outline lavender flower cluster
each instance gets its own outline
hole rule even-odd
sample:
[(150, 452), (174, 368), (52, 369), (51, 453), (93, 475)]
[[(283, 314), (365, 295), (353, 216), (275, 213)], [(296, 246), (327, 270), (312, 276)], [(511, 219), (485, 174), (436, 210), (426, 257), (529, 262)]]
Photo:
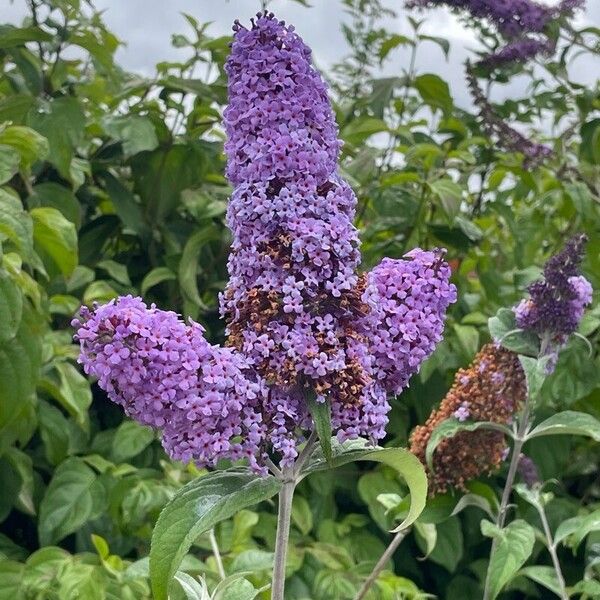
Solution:
[(562, 345), (571, 334), (575, 332), (582, 318), (585, 307), (592, 302), (592, 286), (580, 272), (580, 267), (587, 238), (583, 233), (570, 239), (566, 244), (563, 250), (549, 259), (544, 268), (544, 278), (531, 284), (528, 289), (530, 297), (523, 300), (514, 309), (518, 327), (535, 333), (556, 347)]
[[(386, 259), (367, 275), (356, 272), (360, 262), (358, 233), (352, 222), (357, 202), (353, 191), (335, 172), (340, 144), (325, 84), (310, 62), (310, 51), (294, 30), (268, 13), (260, 13), (248, 30), (236, 22), (232, 51), (225, 67), (229, 77), (229, 105), (225, 111), (227, 174), (235, 186), (226, 217), (234, 238), (228, 263), (230, 279), (219, 303), (226, 322), (228, 349), (211, 346), (203, 339), (200, 325), (183, 323), (176, 315), (146, 307), (139, 299), (125, 298), (83, 315), (77, 335), (81, 344), (81, 359), (88, 373), (98, 376), (101, 387), (135, 419), (163, 429), (163, 445), (174, 457), (207, 465), (221, 458), (248, 458), (252, 466), (260, 472), (269, 453), (274, 453), (283, 467), (293, 462), (304, 434), (313, 428), (306, 397), (308, 393), (331, 406), (332, 428), (340, 441), (359, 436), (375, 441), (384, 437), (389, 407), (387, 394), (400, 392), (441, 338), (446, 309), (456, 298), (456, 288), (449, 282), (450, 270), (441, 251), (426, 252), (418, 249), (398, 260)], [(124, 348), (121, 362), (114, 366), (112, 355)], [(133, 367), (141, 369), (140, 380), (133, 380)]]
[(163, 444), (172, 457), (188, 462), (192, 458), (202, 464), (214, 464), (220, 458), (247, 458), (254, 464), (264, 433), (261, 406), (267, 395), (266, 387), (251, 371), (243, 357), (230, 349), (211, 346), (203, 337), (204, 329), (197, 323), (184, 323), (175, 312), (159, 310), (153, 305), (149, 307), (139, 298), (126, 296), (97, 307), (91, 312), (83, 306), (79, 317), (73, 321), (81, 348), (80, 359), (87, 374), (97, 377), (99, 386), (106, 391), (110, 399), (124, 408), (126, 414), (143, 424), (163, 429)]

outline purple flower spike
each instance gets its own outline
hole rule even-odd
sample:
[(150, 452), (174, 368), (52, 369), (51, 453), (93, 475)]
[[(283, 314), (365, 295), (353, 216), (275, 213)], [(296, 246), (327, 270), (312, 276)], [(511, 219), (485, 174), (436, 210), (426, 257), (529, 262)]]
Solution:
[(582, 234), (570, 239), (562, 251), (549, 259), (544, 268), (544, 278), (529, 286), (530, 297), (514, 308), (517, 324), (520, 328), (534, 332), (542, 338), (546, 337), (555, 344), (561, 345), (577, 329), (585, 308), (592, 301), (592, 286), (580, 273), (579, 268), (582, 260), (587, 237)]
[(230, 104), (225, 112), (227, 172), (234, 187), (226, 218), (234, 238), (228, 263), (230, 280), (220, 299), (221, 312), (227, 323), (228, 348), (209, 346), (198, 323), (184, 324), (175, 314), (146, 307), (141, 300), (128, 297), (84, 313), (77, 333), (85, 371), (99, 378), (99, 385), (135, 419), (163, 430), (163, 444), (173, 458), (212, 466), (219, 458), (246, 459), (257, 472), (264, 472), (266, 453), (273, 453), (284, 467), (294, 463), (298, 446), (313, 426), (307, 403), (308, 393), (330, 406), (333, 433), (342, 441), (360, 436), (374, 442), (385, 437), (389, 393), (399, 393), (440, 340), (446, 309), (457, 296), (442, 252), (413, 251), (400, 260), (386, 259), (368, 276), (357, 272), (360, 261), (358, 233), (353, 223), (357, 197), (335, 171), (340, 143), (325, 84), (310, 62), (310, 51), (294, 31), (269, 13), (260, 13), (249, 30), (237, 23), (228, 65)]

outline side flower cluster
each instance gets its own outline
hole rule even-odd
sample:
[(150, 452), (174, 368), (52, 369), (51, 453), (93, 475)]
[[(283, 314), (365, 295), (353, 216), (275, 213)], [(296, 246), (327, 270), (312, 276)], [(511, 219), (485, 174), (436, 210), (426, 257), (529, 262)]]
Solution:
[(214, 465), (219, 458), (248, 458), (253, 465), (261, 454), (265, 429), (260, 408), (266, 397), (266, 386), (255, 376), (242, 356), (229, 349), (212, 346), (203, 338), (204, 329), (194, 321), (186, 324), (174, 312), (158, 310), (154, 305), (149, 307), (139, 298), (127, 296), (98, 307), (92, 312), (84, 307), (73, 323), (81, 347), (80, 360), (86, 373), (98, 378), (98, 383), (112, 401), (122, 406), (127, 414), (142, 424), (162, 429), (162, 443), (173, 458), (187, 462), (192, 458), (201, 465)]
[(542, 279), (535, 282), (528, 287), (529, 298), (524, 299), (513, 309), (518, 327), (536, 334), (540, 337), (548, 353), (556, 356), (558, 350), (577, 329), (585, 309), (592, 301), (592, 287), (588, 280), (580, 273), (580, 265), (583, 258), (587, 238), (583, 233), (570, 239), (562, 251), (549, 259), (544, 267)]
[[(525, 377), (516, 354), (493, 344), (487, 344), (479, 352), (470, 366), (457, 372), (452, 386), (438, 408), (432, 412), (424, 425), (416, 427), (411, 436), (411, 450), (425, 465), (425, 453), (433, 430), (446, 419), (455, 418), (461, 421), (489, 421), (501, 424), (510, 424), (514, 414), (525, 399), (526, 391)], [(462, 431), (453, 437), (442, 440), (433, 454), (433, 470), (427, 469), (432, 495), (446, 492), (450, 488), (457, 488), (464, 491), (467, 482), (481, 475), (490, 474), (499, 467), (507, 451), (503, 432), (485, 429)]]

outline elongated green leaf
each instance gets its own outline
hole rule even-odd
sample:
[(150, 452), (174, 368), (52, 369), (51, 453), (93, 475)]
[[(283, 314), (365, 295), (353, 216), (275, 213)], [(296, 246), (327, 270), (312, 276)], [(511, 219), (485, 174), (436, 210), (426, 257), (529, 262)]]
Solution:
[(122, 142), (123, 154), (128, 157), (143, 151), (150, 151), (155, 149), (158, 145), (158, 141), (154, 127), (152, 123), (148, 118), (137, 115), (117, 116), (110, 115), (103, 119), (102, 123), (105, 130), (111, 137)]
[(576, 549), (586, 536), (593, 531), (600, 531), (600, 510), (597, 510), (587, 515), (574, 517), (562, 522), (558, 527), (555, 534), (554, 539), (555, 543), (560, 543), (569, 538), (569, 545)]
[(0, 343), (8, 341), (15, 336), (21, 322), (23, 305), (23, 298), (20, 290), (8, 275), (0, 269)]
[(560, 596), (560, 587), (556, 573), (553, 567), (547, 566), (536, 566), (523, 567), (517, 574), (520, 575), (525, 576), (537, 583), (545, 587), (556, 594), (558, 596)]
[(531, 439), (544, 436), (553, 435), (577, 435), (591, 437), (596, 441), (600, 441), (600, 421), (590, 414), (574, 411), (563, 411), (550, 417), (538, 425), (528, 434), (527, 439)]
[(482, 533), (487, 536), (497, 538), (497, 545), (496, 550), (491, 558), (488, 568), (490, 580), (490, 598), (494, 600), (500, 593), (507, 583), (511, 581), (531, 554), (535, 541), (535, 533), (533, 528), (523, 520), (515, 520), (504, 529), (500, 529), (488, 521), (483, 521), (481, 525)]
[(29, 114), (29, 124), (49, 141), (49, 161), (56, 166), (62, 176), (67, 180), (71, 180), (71, 162), (76, 148), (83, 140), (85, 124), (85, 116), (79, 101), (74, 96), (63, 96), (47, 101), (40, 101), (40, 105), (32, 109)]
[(0, 28), (0, 49), (4, 49), (22, 45), (28, 42), (34, 41), (41, 42), (46, 42), (52, 40), (52, 36), (48, 33), (40, 28), (35, 26), (19, 28), (9, 25), (2, 25)]
[(410, 508), (406, 517), (392, 532), (397, 532), (410, 526), (418, 517), (425, 507), (427, 494), (427, 478), (423, 467), (419, 460), (408, 450), (401, 448), (388, 448), (370, 447), (364, 439), (353, 440), (340, 444), (336, 438), (332, 438), (332, 459), (328, 462), (323, 455), (317, 451), (314, 457), (307, 464), (303, 470), (304, 475), (358, 461), (372, 461), (384, 464), (395, 470), (405, 481), (409, 488), (411, 497)]
[(188, 574), (184, 572), (179, 571), (175, 574), (174, 578), (181, 588), (185, 596), (186, 600), (211, 600), (210, 594), (205, 582), (203, 580), (199, 581)]
[(65, 276), (69, 276), (77, 266), (78, 260), (78, 243), (75, 225), (69, 221), (55, 208), (44, 207), (32, 209), (30, 213), (34, 222), (34, 239), (36, 246), (43, 254), (46, 260), (51, 260)]
[(22, 320), (19, 329), (14, 337), (0, 346), (0, 455), (7, 445), (27, 432), (31, 432), (31, 426), (32, 414), (36, 399), (35, 394), (35, 387), (38, 380), (41, 360), (41, 327), (34, 314), (24, 309)]
[(428, 73), (418, 76), (415, 80), (415, 86), (425, 103), (434, 108), (439, 108), (446, 112), (450, 111), (453, 105), (453, 101), (450, 92), (448, 84), (437, 75)]
[(154, 286), (165, 281), (174, 280), (177, 278), (176, 274), (167, 267), (156, 267), (145, 276), (141, 284), (140, 292), (142, 296), (145, 296), (148, 290)]
[(331, 409), (329, 401), (318, 402), (315, 397), (314, 393), (310, 392), (307, 396), (307, 401), (309, 410), (319, 437), (319, 442), (326, 460), (330, 461), (332, 457), (331, 439), (332, 435), (331, 414)]
[(133, 421), (126, 420), (118, 427), (113, 439), (111, 451), (113, 459), (117, 462), (122, 462), (137, 455), (145, 449), (153, 440), (155, 436), (153, 430), (148, 427), (143, 426)]
[(528, 394), (532, 400), (536, 400), (547, 376), (546, 370), (546, 366), (549, 360), (548, 356), (538, 359), (523, 355), (519, 355), (519, 360), (520, 362), (526, 377)]
[(49, 545), (64, 538), (68, 534), (76, 531), (91, 518), (97, 515), (101, 511), (104, 498), (104, 491), (93, 470), (88, 467), (83, 460), (76, 458), (70, 458), (61, 464), (56, 470), (40, 506), (39, 530), (40, 544)]
[(259, 477), (245, 470), (233, 469), (227, 471), (213, 472), (191, 482), (182, 488), (165, 507), (159, 517), (153, 533), (150, 554), (150, 563), (151, 583), (155, 600), (166, 600), (168, 595), (168, 586), (183, 558), (196, 538), (219, 522), (232, 516), (242, 509), (256, 504), (272, 497), (278, 493), (281, 483), (273, 477)]
[(436, 448), (444, 439), (451, 438), (462, 431), (475, 431), (479, 429), (489, 429), (499, 431), (508, 436), (513, 436), (509, 428), (501, 424), (486, 421), (476, 422), (466, 421), (462, 422), (455, 418), (451, 418), (443, 421), (434, 429), (430, 437), (426, 450), (426, 463), (429, 468), (433, 470), (433, 456)]
[(182, 290), (188, 299), (198, 306), (202, 307), (204, 306), (198, 290), (197, 279), (197, 275), (199, 267), (198, 263), (201, 250), (207, 243), (220, 238), (220, 231), (213, 225), (208, 225), (193, 234), (187, 241), (183, 251), (178, 270), (179, 280)]
[(20, 157), (18, 151), (13, 147), (6, 145), (0, 145), (0, 184), (3, 184), (10, 180), (18, 171), (20, 162)]

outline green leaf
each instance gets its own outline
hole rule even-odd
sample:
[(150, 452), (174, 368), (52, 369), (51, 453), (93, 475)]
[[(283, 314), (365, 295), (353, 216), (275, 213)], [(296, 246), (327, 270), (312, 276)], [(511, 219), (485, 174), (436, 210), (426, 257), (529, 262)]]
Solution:
[(128, 273), (127, 266), (110, 259), (99, 261), (96, 266), (106, 272), (113, 280), (122, 285), (127, 286), (131, 286), (131, 281)]
[(169, 584), (183, 558), (197, 537), (211, 528), (218, 522), (231, 517), (242, 509), (256, 504), (272, 497), (278, 493), (282, 484), (272, 476), (260, 477), (243, 470), (232, 469), (225, 471), (216, 471), (194, 480), (182, 488), (165, 507), (161, 513), (154, 529), (150, 553), (150, 568), (152, 588), (155, 600), (167, 600)]
[(313, 420), (314, 425), (319, 438), (319, 442), (324, 456), (327, 461), (331, 460), (332, 456), (331, 439), (332, 435), (331, 414), (331, 407), (329, 402), (326, 398), (323, 402), (318, 402), (315, 395), (312, 391), (306, 395), (309, 411)]
[(122, 462), (137, 455), (145, 449), (154, 439), (155, 435), (152, 429), (141, 425), (133, 421), (126, 420), (117, 429), (114, 436), (111, 449), (112, 459), (116, 462)]
[(587, 515), (574, 517), (562, 522), (557, 529), (554, 538), (555, 543), (560, 543), (569, 538), (569, 545), (576, 549), (586, 536), (591, 532), (600, 530), (600, 510), (597, 510)]
[(17, 493), (13, 499), (15, 507), (29, 515), (36, 515), (36, 510), (33, 497), (34, 489), (33, 462), (29, 455), (13, 446), (7, 450), (4, 457), (10, 464), (19, 479), (19, 484)]
[(154, 150), (158, 145), (158, 141), (154, 127), (150, 119), (137, 115), (116, 116), (108, 115), (102, 121), (103, 127), (107, 134), (122, 143), (123, 153), (125, 157), (129, 157), (140, 152)]
[(517, 575), (524, 576), (545, 587), (556, 594), (558, 596), (560, 596), (560, 587), (556, 572), (553, 567), (547, 566), (539, 566), (534, 566), (526, 567), (520, 570)]
[(452, 517), (435, 526), (437, 531), (435, 547), (429, 554), (428, 558), (433, 562), (442, 566), (451, 573), (455, 572), (458, 565), (463, 555), (463, 551), (464, 541), (460, 521), (457, 517)]
[(57, 468), (42, 500), (40, 507), (40, 516), (38, 526), (41, 545), (50, 545), (60, 540), (79, 529), (90, 519), (98, 515), (103, 510), (104, 491), (93, 470), (88, 467), (83, 460), (76, 458), (69, 458)]
[(10, 146), (4, 145), (0, 145), (0, 185), (5, 183), (11, 179), (19, 170), (20, 156), (17, 150)]
[(293, 499), (292, 512), (292, 521), (294, 524), (300, 531), (304, 535), (308, 535), (313, 527), (313, 518), (310, 506), (307, 500), (303, 496), (295, 495)]
[(418, 520), (414, 523), (414, 532), (415, 530), (417, 544), (421, 550), (425, 552), (423, 559), (427, 558), (434, 551), (437, 541), (437, 528), (435, 524), (429, 523), (423, 523)]
[(373, 135), (382, 132), (389, 130), (385, 121), (371, 117), (361, 117), (351, 122), (343, 129), (342, 134), (343, 139), (353, 144), (360, 144)]
[(0, 270), (0, 343), (6, 342), (14, 337), (17, 332), (21, 322), (23, 307), (23, 299), (21, 291), (9, 276), (2, 270)]
[(415, 80), (415, 86), (425, 103), (434, 108), (439, 108), (445, 113), (451, 111), (453, 103), (448, 84), (437, 75), (429, 73), (418, 76)]
[(0, 560), (0, 580), (2, 583), (0, 587), (0, 600), (25, 600), (25, 592), (22, 586), (25, 568), (24, 564), (11, 560)]
[(546, 366), (550, 357), (545, 357), (538, 359), (523, 355), (519, 355), (519, 360), (520, 362), (526, 377), (528, 394), (531, 400), (535, 401), (538, 397), (541, 389), (547, 376)]
[(433, 194), (437, 196), (446, 215), (450, 222), (452, 222), (459, 212), (462, 199), (462, 188), (452, 180), (447, 178), (443, 178), (428, 184)]
[(177, 277), (175, 273), (166, 267), (156, 267), (149, 272), (144, 278), (141, 283), (140, 292), (142, 296), (146, 296), (148, 290), (162, 282), (165, 281), (175, 280)]
[(535, 533), (533, 528), (523, 520), (515, 520), (502, 530), (498, 528), (490, 522), (485, 520), (480, 524), (483, 535), (496, 538), (497, 542), (496, 550), (491, 558), (488, 569), (490, 584), (490, 599), (495, 600), (502, 590), (516, 575), (519, 570), (532, 553), (535, 541)]
[(187, 298), (197, 306), (201, 307), (205, 306), (200, 296), (197, 281), (197, 276), (198, 270), (204, 268), (199, 263), (200, 254), (204, 246), (212, 241), (220, 239), (220, 230), (211, 224), (194, 233), (188, 240), (185, 245), (179, 265), (178, 272), (179, 280), (181, 288)]
[(501, 308), (495, 315), (488, 320), (488, 326), (492, 339), (499, 343), (508, 350), (521, 354), (537, 356), (539, 349), (539, 337), (533, 333), (525, 331), (517, 328), (515, 315), (511, 309)]
[(52, 40), (52, 36), (48, 33), (40, 28), (35, 26), (20, 28), (15, 27), (11, 25), (3, 25), (0, 28), (0, 49), (4, 50), (5, 49), (17, 46), (21, 46), (29, 42), (48, 42)]
[(509, 428), (501, 424), (492, 422), (484, 421), (477, 422), (467, 421), (462, 422), (455, 418), (450, 418), (441, 422), (432, 432), (426, 449), (426, 463), (429, 468), (433, 470), (433, 456), (436, 448), (444, 439), (451, 438), (462, 431), (475, 431), (479, 429), (489, 429), (499, 431), (508, 436), (513, 436)]
[(29, 172), (31, 166), (35, 161), (45, 159), (48, 153), (48, 142), (44, 137), (34, 130), (28, 127), (20, 126), (10, 126), (0, 131), (0, 147), (7, 146), (14, 148), (18, 153), (20, 157), (20, 166), (24, 171)]
[(92, 395), (89, 382), (73, 364), (65, 362), (55, 364), (55, 368), (59, 376), (59, 393), (55, 397), (62, 405), (75, 419), (81, 427), (87, 428), (88, 422), (88, 410), (92, 401)]
[(24, 310), (20, 326), (15, 336), (5, 343), (0, 343), (0, 412), (0, 453), (15, 440), (32, 432), (32, 425), (35, 425), (33, 410), (36, 400), (35, 389), (39, 376), (41, 360), (41, 342), (42, 332), (38, 317), (28, 310)]
[(185, 600), (211, 600), (210, 594), (203, 580), (199, 581), (188, 574), (184, 572), (179, 571), (175, 574), (174, 579), (181, 588), (185, 596)]
[(393, 34), (386, 39), (381, 45), (379, 51), (379, 57), (382, 62), (391, 51), (399, 46), (403, 46), (408, 45), (412, 46), (414, 43), (411, 39), (406, 36), (398, 34)]
[(234, 575), (219, 583), (213, 594), (213, 600), (254, 600), (258, 593), (250, 582), (238, 575)]
[(42, 253), (43, 257), (55, 264), (62, 274), (68, 277), (78, 264), (78, 247), (77, 232), (74, 224), (68, 220), (55, 208), (43, 207), (45, 208), (35, 208), (30, 211), (34, 225), (34, 241), (38, 250)]
[(62, 176), (71, 182), (71, 162), (76, 149), (83, 140), (85, 125), (85, 116), (78, 100), (72, 96), (65, 96), (41, 101), (39, 105), (31, 110), (29, 114), (29, 125), (47, 139), (49, 144), (49, 161), (56, 166)]
[(53, 182), (46, 182), (33, 187), (33, 193), (28, 199), (28, 204), (30, 208), (37, 207), (47, 207), (54, 208), (60, 211), (66, 219), (72, 222), (78, 228), (81, 223), (81, 206), (77, 198), (71, 189)]
[(527, 439), (531, 439), (549, 435), (579, 435), (589, 437), (600, 443), (600, 421), (591, 415), (585, 413), (574, 411), (564, 411), (553, 415), (538, 425), (528, 434)]
[(353, 440), (340, 444), (336, 438), (332, 438), (332, 457), (329, 462), (317, 451), (303, 469), (303, 475), (340, 466), (357, 461), (372, 461), (384, 464), (395, 470), (405, 481), (409, 489), (411, 498), (410, 508), (406, 517), (393, 531), (398, 532), (410, 526), (418, 517), (425, 507), (427, 494), (427, 478), (423, 467), (419, 460), (408, 450), (401, 448), (389, 448), (369, 447), (364, 439)]
[(4, 189), (0, 188), (0, 241), (5, 238), (11, 241), (22, 256), (24, 261), (32, 263), (35, 259), (33, 245), (33, 227), (32, 220), (29, 214), (23, 210), (20, 199), (14, 196)]

